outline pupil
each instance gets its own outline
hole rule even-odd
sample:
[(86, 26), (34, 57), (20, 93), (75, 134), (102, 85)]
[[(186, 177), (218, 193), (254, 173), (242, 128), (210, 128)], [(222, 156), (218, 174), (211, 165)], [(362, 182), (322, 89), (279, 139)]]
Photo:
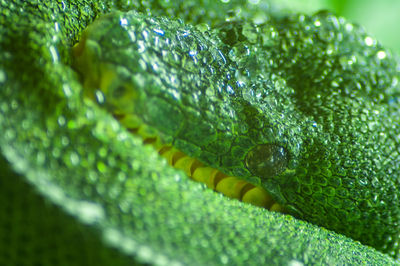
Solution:
[(287, 166), (288, 161), (288, 157), (287, 153), (284, 148), (278, 145), (274, 144), (261, 144), (256, 146), (251, 150), (247, 154), (245, 158), (245, 167), (254, 175), (263, 178), (270, 178), (279, 174), (285, 170)]

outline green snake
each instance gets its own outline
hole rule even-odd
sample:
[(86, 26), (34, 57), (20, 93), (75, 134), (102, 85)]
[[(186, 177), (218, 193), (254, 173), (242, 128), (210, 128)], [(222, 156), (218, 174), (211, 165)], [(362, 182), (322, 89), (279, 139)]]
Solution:
[[(141, 139), (130, 135), (115, 119), (81, 96), (88, 94), (112, 113), (128, 128), (136, 123), (149, 125), (149, 133), (204, 164), (263, 188), (292, 215), (343, 234), (396, 257), (398, 250), (398, 231), (399, 209), (396, 205), (398, 182), (396, 177), (398, 137), (397, 119), (398, 61), (358, 27), (328, 13), (320, 13), (313, 16), (295, 15), (284, 17), (267, 17), (263, 23), (256, 24), (240, 19), (220, 23), (211, 29), (203, 25), (191, 26), (178, 20), (135, 12), (110, 14), (100, 19), (82, 35), (83, 44), (73, 52), (85, 55), (79, 64), (86, 77), (83, 85), (90, 92), (84, 92), (78, 76), (66, 64), (70, 63), (69, 50), (59, 45), (75, 43), (74, 13), (68, 7), (61, 9), (71, 16), (71, 21), (64, 20), (62, 11), (56, 19), (43, 16), (43, 24), (33, 25), (22, 21), (2, 30), (2, 44), (0, 81), (3, 85), (1, 100), (9, 99), (0, 106), (9, 119), (0, 121), (2, 130), (20, 129), (17, 139), (10, 143), (11, 133), (4, 134), (0, 143), (5, 157), (42, 194), (84, 223), (99, 229), (108, 244), (127, 254), (134, 254), (138, 261), (165, 265), (172, 261), (187, 263), (197, 258), (199, 264), (212, 263), (321, 263), (391, 262), (389, 258), (336, 234), (292, 218), (224, 198), (184, 178), (182, 172), (170, 169), (151, 147), (143, 146)], [(105, 13), (110, 6), (98, 4), (86, 8), (78, 5), (79, 15), (84, 17), (90, 9)], [(9, 6), (2, 19), (2, 25), (21, 17)], [(42, 56), (41, 60), (19, 55), (21, 47)], [(96, 203), (91, 216), (82, 210), (82, 201)], [(196, 249), (183, 256), (184, 244), (189, 238)], [(65, 198), (48, 191), (51, 186), (62, 187)], [(262, 248), (279, 240), (283, 255), (275, 248)], [(120, 116), (135, 114), (125, 125)], [(49, 75), (28, 77), (32, 70)], [(47, 173), (48, 177), (38, 177), (32, 169)], [(208, 241), (208, 234), (213, 234), (219, 241)], [(29, 90), (33, 100), (26, 100), (24, 95)], [(47, 11), (57, 9), (55, 4), (43, 9)], [(22, 157), (28, 161), (24, 164), (15, 162)], [(154, 14), (169, 15), (159, 11), (155, 5)], [(27, 30), (17, 34), (13, 27)], [(254, 247), (244, 246), (253, 241)], [(319, 238), (327, 238), (323, 245)]]

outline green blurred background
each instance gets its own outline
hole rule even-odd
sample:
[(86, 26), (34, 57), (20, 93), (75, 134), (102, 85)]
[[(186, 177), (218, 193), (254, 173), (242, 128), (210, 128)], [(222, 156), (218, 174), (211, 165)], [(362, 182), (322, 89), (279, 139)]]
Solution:
[(387, 48), (391, 49), (400, 55), (400, 0), (317, 0), (274, 0), (273, 3), (279, 6), (286, 7), (296, 10), (309, 13), (322, 9), (327, 9), (333, 11), (337, 14), (346, 18), (350, 21), (361, 25), (376, 39)]

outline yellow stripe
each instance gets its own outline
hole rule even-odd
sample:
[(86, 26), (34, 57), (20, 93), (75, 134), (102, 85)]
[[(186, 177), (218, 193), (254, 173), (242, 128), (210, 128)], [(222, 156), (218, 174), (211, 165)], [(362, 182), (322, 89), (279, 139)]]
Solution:
[(284, 206), (276, 203), (266, 190), (260, 187), (257, 187), (247, 182), (236, 177), (227, 176), (218, 170), (209, 166), (205, 166), (198, 160), (190, 157), (170, 145), (166, 145), (161, 142), (160, 138), (153, 133), (154, 131), (149, 129), (146, 125), (142, 124), (137, 118), (131, 115), (125, 115), (115, 114), (114, 116), (132, 133), (140, 136), (143, 140), (144, 144), (150, 144), (159, 152), (160, 156), (164, 157), (171, 166), (181, 170), (189, 177), (193, 180), (207, 185), (207, 187), (221, 193), (230, 198), (237, 199), (250, 204), (268, 209), (272, 211), (284, 212)]

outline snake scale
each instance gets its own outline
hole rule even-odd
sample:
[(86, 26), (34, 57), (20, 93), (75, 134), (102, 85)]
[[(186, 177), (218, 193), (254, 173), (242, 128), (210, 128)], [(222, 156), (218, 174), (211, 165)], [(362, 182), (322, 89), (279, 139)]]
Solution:
[[(84, 41), (74, 52), (78, 54), (87, 53), (80, 63), (85, 79), (83, 86), (90, 92), (83, 92), (77, 74), (67, 69), (70, 62), (69, 49), (75, 42), (85, 25), (78, 30), (73, 19), (65, 21), (60, 10), (55, 28), (52, 16), (40, 18), (44, 23), (32, 26), (23, 21), (3, 30), (2, 53), (1, 83), (5, 84), (2, 99), (14, 99), (10, 107), (1, 109), (11, 117), (1, 127), (18, 128), (19, 113), (12, 114), (13, 106), (35, 106), (37, 100), (28, 101), (12, 92), (10, 80), (21, 90), (43, 86), (48, 102), (58, 103), (40, 107), (39, 115), (52, 109), (44, 125), (51, 143), (37, 150), (33, 144), (24, 146), (24, 134), (14, 144), (24, 152), (37, 155), (29, 164), (39, 165), (36, 160), (48, 160), (46, 171), (60, 177), (49, 182), (59, 184), (70, 195), (90, 195), (91, 187), (97, 187), (90, 199), (97, 202), (96, 192), (104, 196), (105, 202), (118, 202), (123, 213), (129, 208), (119, 186), (124, 183), (124, 191), (148, 191), (131, 196), (142, 203), (156, 199), (154, 191), (163, 190), (167, 199), (178, 190), (178, 202), (201, 194), (203, 199), (222, 200), (213, 193), (180, 178), (176, 185), (168, 184), (172, 189), (169, 193), (163, 187), (164, 181), (154, 171), (160, 170), (167, 176), (171, 171), (151, 148), (139, 148), (142, 140), (134, 136), (115, 135), (115, 140), (128, 138), (136, 148), (131, 154), (111, 137), (114, 131), (126, 132), (114, 119), (80, 96), (88, 94), (115, 116), (134, 114), (133, 124), (139, 121), (149, 126), (150, 133), (204, 164), (263, 188), (293, 216), (330, 229), (397, 257), (399, 212), (398, 201), (398, 121), (399, 65), (397, 59), (360, 28), (327, 12), (321, 12), (311, 16), (299, 14), (284, 16), (267, 15), (262, 23), (253, 23), (245, 17), (223, 21), (214, 12), (210, 16), (212, 28), (204, 24), (190, 25), (179, 20), (131, 11), (127, 13), (114, 12), (100, 18), (81, 35)], [(112, 151), (97, 144), (99, 160), (79, 148), (87, 140), (74, 137), (74, 131), (91, 135), (100, 143), (108, 143), (117, 149)], [(88, 176), (79, 182), (91, 184), (78, 193), (74, 182), (68, 185), (59, 170), (64, 167), (63, 154), (68, 154), (65, 164), (65, 174), (74, 173)], [(109, 181), (102, 177), (128, 158), (134, 158), (125, 173), (116, 171), (119, 180)], [(110, 4), (79, 7), (80, 16), (94, 18), (90, 10), (109, 13)], [(256, 207), (223, 199), (223, 204), (232, 205), (233, 211), (268, 212)], [(25, 43), (26, 49), (44, 54), (42, 60), (21, 56), (16, 51)], [(276, 262), (300, 261), (307, 263), (305, 250), (292, 257), (275, 258)], [(177, 210), (171, 205), (176, 217), (170, 220), (197, 214), (193, 208)], [(19, 73), (32, 73), (32, 69), (49, 75), (43, 82), (40, 76), (18, 78)], [(2, 21), (19, 18), (10, 6), (3, 14)], [(111, 206), (104, 209), (112, 225), (118, 215)], [(314, 250), (309, 263), (320, 261), (334, 263), (335, 259), (328, 255), (316, 260)], [(64, 145), (64, 152), (51, 150), (55, 160), (47, 158), (45, 149)], [(147, 207), (133, 215), (133, 222), (139, 219), (153, 212)], [(171, 8), (154, 8), (154, 15), (169, 15)], [(26, 139), (40, 139), (39, 130), (31, 130)], [(160, 264), (139, 252), (139, 261)], [(164, 245), (155, 238), (148, 242), (157, 250)], [(140, 231), (153, 223), (144, 218), (145, 224), (134, 223)], [(148, 164), (140, 154), (154, 158), (154, 167)], [(42, 9), (45, 14), (60, 7), (55, 4)], [(266, 214), (277, 219), (294, 219), (280, 214)], [(131, 181), (125, 175), (131, 171), (140, 177)], [(158, 183), (152, 185), (139, 181), (147, 177)], [(219, 257), (222, 264), (232, 258), (233, 254)], [(42, 188), (37, 189), (58, 204), (56, 200)], [(76, 143), (75, 152), (62, 143)], [(166, 244), (166, 254), (174, 254), (173, 247)], [(32, 91), (33, 99), (40, 99), (41, 92)], [(29, 34), (16, 33), (13, 29), (26, 29)], [(186, 258), (175, 256), (178, 261), (198, 256), (194, 253)], [(41, 188), (41, 183), (31, 177), (29, 181)], [(242, 217), (234, 223), (234, 228), (247, 219)], [(263, 224), (262, 219), (254, 213), (254, 221)], [(200, 236), (207, 230), (208, 222), (199, 231)], [(45, 83), (60, 87), (55, 92)], [(199, 23), (198, 16), (193, 16), (193, 24)], [(211, 251), (204, 259), (215, 258)], [(53, 133), (64, 137), (50, 139)], [(107, 228), (109, 222), (103, 222), (100, 227)], [(64, 6), (62, 10), (77, 15)], [(97, 116), (103, 119), (96, 125), (95, 121)], [(120, 9), (129, 9), (116, 2)], [(29, 119), (38, 119), (33, 112)], [(5, 157), (10, 161), (14, 158), (9, 154)], [(14, 65), (19, 59), (24, 65)], [(9, 136), (5, 133), (3, 146)], [(143, 235), (136, 240), (143, 243)], [(29, 42), (18, 42), (26, 37)], [(20, 125), (29, 128), (29, 122)], [(233, 245), (221, 244), (228, 249)], [(22, 4), (27, 11), (30, 5)], [(66, 204), (67, 211), (74, 213)], [(165, 216), (160, 212), (157, 219)], [(274, 261), (268, 254), (267, 260)]]

